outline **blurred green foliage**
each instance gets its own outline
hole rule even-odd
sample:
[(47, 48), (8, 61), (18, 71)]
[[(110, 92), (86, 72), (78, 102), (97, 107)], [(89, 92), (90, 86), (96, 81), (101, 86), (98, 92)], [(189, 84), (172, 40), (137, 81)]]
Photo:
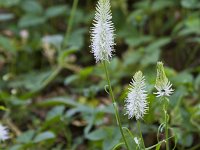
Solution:
[[(42, 150), (46, 149), (59, 150), (65, 149), (96, 150), (110, 150), (122, 140), (116, 124), (111, 103), (104, 89), (106, 82), (101, 64), (95, 64), (90, 47), (89, 32), (94, 14), (96, 1), (92, 0), (79, 1), (74, 16), (71, 28), (69, 31), (70, 16), (72, 11), (73, 0), (66, 1), (62, 0), (0, 0), (0, 72), (1, 76), (0, 83), (0, 100), (1, 122), (9, 127), (12, 135), (11, 139), (2, 145), (4, 149), (15, 150)], [(142, 128), (146, 145), (150, 146), (156, 143), (156, 135), (158, 127), (163, 121), (162, 109), (158, 100), (151, 94), (154, 90), (156, 71), (155, 65), (158, 60), (164, 61), (167, 66), (166, 72), (174, 87), (175, 91), (170, 100), (170, 127), (171, 135), (175, 135), (175, 139), (169, 140), (172, 148), (177, 141), (177, 149), (199, 149), (200, 133), (200, 12), (200, 0), (111, 0), (113, 17), (113, 21), (116, 27), (116, 50), (114, 59), (110, 62), (109, 71), (111, 75), (111, 80), (117, 99), (120, 104), (120, 112), (123, 122), (135, 135), (137, 132), (134, 120), (128, 120), (123, 108), (126, 88), (132, 75), (139, 69), (143, 71), (146, 76), (148, 84), (150, 110), (143, 120)]]

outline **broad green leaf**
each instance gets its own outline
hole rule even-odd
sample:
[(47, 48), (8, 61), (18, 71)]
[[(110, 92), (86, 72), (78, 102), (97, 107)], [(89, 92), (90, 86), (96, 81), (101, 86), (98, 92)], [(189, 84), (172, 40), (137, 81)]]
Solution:
[(111, 150), (116, 144), (120, 142), (121, 136), (121, 134), (118, 127), (109, 127), (111, 128), (107, 128), (107, 135), (103, 142), (103, 150)]
[(74, 53), (77, 52), (78, 49), (74, 48), (70, 48), (72, 49), (63, 50), (60, 52), (58, 57), (58, 61), (60, 65), (65, 65), (65, 62), (66, 64), (68, 60), (67, 59), (67, 58), (69, 55)]
[(21, 144), (17, 144), (13, 145), (13, 146), (8, 149), (10, 150), (22, 150), (23, 145)]
[(27, 14), (23, 16), (22, 16), (19, 21), (18, 23), (19, 27), (23, 28), (32, 26), (41, 25), (41, 24), (45, 23), (46, 19), (45, 17), (41, 16), (39, 16), (31, 14)]
[(123, 132), (129, 147), (130, 148), (137, 150), (138, 148), (138, 146), (135, 142), (134, 138), (135, 138), (133, 134), (131, 132), (127, 127), (123, 127)]
[(54, 139), (55, 138), (55, 134), (53, 132), (47, 131), (42, 133), (41, 133), (36, 136), (33, 140), (34, 143), (37, 143), (51, 139)]
[(60, 105), (73, 106), (71, 107), (77, 106), (77, 103), (73, 100), (75, 99), (71, 99), (73, 98), (62, 96), (64, 97), (56, 97), (44, 100), (38, 103), (37, 105), (42, 106), (51, 106)]
[(16, 50), (15, 46), (12, 42), (12, 39), (6, 38), (8, 37), (2, 36), (0, 34), (0, 47), (4, 49), (3, 50), (11, 52), (15, 52)]
[(61, 47), (61, 45), (63, 41), (63, 36), (61, 35), (49, 35), (44, 37), (43, 36), (42, 41), (43, 43), (47, 43), (53, 46), (58, 49), (62, 48)]
[(4, 13), (0, 14), (0, 21), (5, 21), (10, 20), (14, 18), (14, 14), (10, 13)]
[(23, 10), (27, 13), (34, 14), (42, 14), (43, 9), (41, 5), (38, 1), (34, 0), (27, 0), (23, 1), (23, 2), (21, 6)]
[(151, 36), (141, 36), (139, 37), (130, 37), (126, 39), (126, 43), (130, 46), (137, 47), (137, 46), (145, 44), (150, 42), (155, 38)]
[(153, 42), (146, 47), (145, 49), (146, 50), (144, 51), (151, 52), (162, 47), (163, 46), (164, 46), (170, 42), (171, 40), (171, 39), (167, 37), (163, 37), (163, 38), (158, 39)]
[(46, 17), (49, 18), (55, 17), (66, 13), (68, 8), (65, 6), (61, 5), (59, 6), (58, 4), (57, 6), (53, 6), (48, 8), (45, 13)]
[(105, 128), (100, 128), (96, 130), (91, 132), (86, 135), (86, 138), (93, 141), (104, 140), (102, 139), (106, 138), (107, 134), (105, 130)]
[(84, 34), (88, 31), (84, 28), (76, 30), (73, 32), (72, 33), (68, 41), (68, 46), (77, 48), (78, 49), (82, 48), (82, 47), (84, 44)]
[(3, 111), (7, 110), (6, 107), (2, 106), (0, 106), (0, 110), (4, 110)]
[(178, 85), (179, 84), (192, 84), (193, 82), (193, 77), (190, 73), (186, 72), (183, 72), (176, 75), (176, 76), (172, 78), (172, 81), (173, 83)]
[(160, 0), (162, 1), (156, 0), (158, 1), (154, 1), (151, 7), (152, 10), (154, 11), (158, 11), (163, 9), (168, 8), (175, 6), (175, 4), (176, 4), (174, 0), (170, 0), (164, 1)]
[(181, 0), (181, 4), (183, 7), (191, 9), (200, 8), (200, 4), (199, 0)]
[(0, 7), (9, 7), (17, 5), (22, 1), (20, 0), (0, 0)]
[(33, 137), (35, 133), (35, 131), (33, 130), (29, 130), (25, 132), (24, 133), (17, 137), (16, 141), (20, 143), (27, 143), (32, 142)]

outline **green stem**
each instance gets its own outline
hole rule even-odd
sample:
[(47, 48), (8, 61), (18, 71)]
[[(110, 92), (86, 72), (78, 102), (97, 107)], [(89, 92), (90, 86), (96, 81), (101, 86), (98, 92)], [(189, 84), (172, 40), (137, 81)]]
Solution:
[(139, 131), (140, 137), (142, 141), (142, 146), (145, 150), (145, 146), (142, 134), (140, 126), (140, 122), (141, 121), (137, 120), (137, 126)]
[(39, 89), (42, 89), (46, 87), (49, 83), (53, 81), (60, 72), (62, 69), (61, 65), (60, 67), (59, 65), (51, 74), (43, 83), (41, 88)]
[(116, 102), (114, 96), (111, 85), (108, 71), (105, 59), (103, 62), (104, 68), (106, 74), (106, 78), (108, 83), (110, 96), (111, 96), (112, 101), (115, 112), (116, 119), (117, 121), (117, 125), (118, 125), (123, 139), (128, 150), (129, 150), (128, 144), (125, 138), (122, 127), (121, 121), (119, 116), (118, 107)]
[(72, 28), (74, 16), (77, 8), (78, 2), (80, 0), (74, 0), (73, 3), (72, 9), (71, 9), (69, 21), (66, 33), (64, 40), (63, 46), (65, 46), (66, 47), (68, 43), (69, 38)]
[(174, 137), (175, 136), (172, 136), (167, 139), (160, 141), (156, 144), (147, 148), (145, 148), (145, 150), (149, 150), (157, 146), (157, 145), (162, 143), (165, 142), (165, 141), (170, 139)]
[[(163, 109), (165, 117), (165, 139), (169, 139), (168, 138), (168, 120), (167, 107), (168, 103), (167, 105), (168, 100), (166, 98), (166, 101), (163, 106)], [(168, 140), (166, 140), (166, 150), (169, 150), (169, 144)]]

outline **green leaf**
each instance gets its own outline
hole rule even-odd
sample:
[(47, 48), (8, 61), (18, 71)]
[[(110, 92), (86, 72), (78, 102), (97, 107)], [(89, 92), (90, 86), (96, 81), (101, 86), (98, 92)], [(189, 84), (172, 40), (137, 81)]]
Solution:
[(94, 141), (103, 140), (107, 135), (107, 134), (104, 128), (100, 128), (96, 130), (91, 132), (86, 135), (86, 138), (92, 141)]
[(120, 142), (122, 143), (118, 143), (117, 146), (116, 144), (112, 150), (115, 150), (119, 148), (121, 146), (126, 144), (124, 142)]
[(190, 73), (186, 72), (181, 72), (183, 73), (176, 74), (178, 75), (172, 78), (173, 83), (178, 84), (176, 85), (183, 84), (192, 84), (193, 82), (193, 77)]
[(88, 31), (84, 28), (76, 30), (73, 32), (72, 33), (68, 41), (68, 46), (77, 48), (78, 49), (82, 48), (82, 47), (84, 44), (84, 34)]
[(67, 7), (62, 5), (59, 6), (58, 4), (57, 6), (53, 6), (48, 8), (45, 13), (45, 15), (48, 19), (49, 18), (55, 17), (66, 13), (64, 12), (67, 12)]
[(121, 138), (121, 134), (118, 127), (109, 127), (111, 128), (107, 128), (107, 135), (103, 142), (103, 150), (111, 150), (118, 142), (119, 144), (119, 142)]
[(8, 149), (10, 150), (22, 150), (23, 145), (21, 144), (17, 144), (13, 145), (13, 146)]
[(34, 14), (41, 14), (43, 10), (43, 9), (39, 2), (35, 0), (25, 0), (22, 4), (21, 6), (23, 10), (27, 12), (27, 13)]
[(20, 143), (27, 143), (32, 142), (32, 139), (35, 133), (35, 131), (34, 130), (30, 130), (25, 132), (24, 133), (17, 137), (16, 141)]
[(0, 7), (9, 7), (14, 6), (19, 4), (21, 0), (0, 0)]
[(58, 57), (58, 61), (60, 65), (64, 65), (66, 63), (67, 59), (67, 57), (71, 54), (75, 53), (78, 49), (74, 48), (69, 48), (71, 49), (63, 50), (61, 51)]
[(171, 40), (171, 39), (167, 37), (164, 37), (156, 40), (152, 43), (148, 45), (145, 49), (145, 51), (147, 51), (151, 52), (162, 47), (163, 46), (164, 46), (170, 42)]
[(23, 28), (33, 26), (40, 25), (44, 23), (45, 23), (46, 19), (46, 18), (42, 16), (38, 16), (31, 14), (27, 14), (22, 17), (20, 19), (18, 23), (19, 27)]
[(10, 20), (14, 18), (14, 14), (10, 13), (1, 13), (0, 16), (0, 21), (5, 21)]
[(55, 134), (53, 132), (47, 131), (42, 133), (41, 133), (36, 136), (33, 141), (35, 143), (37, 143), (51, 139), (54, 139), (55, 138)]
[(161, 1), (157, 0), (158, 1), (154, 1), (151, 8), (153, 11), (157, 11), (161, 10), (165, 8), (174, 7), (172, 6), (176, 4), (174, 0)]
[(63, 106), (56, 106), (54, 107), (47, 113), (46, 120), (49, 120), (57, 116), (61, 116), (63, 114), (65, 107)]
[(137, 46), (145, 44), (150, 42), (155, 38), (151, 36), (141, 36), (139, 37), (130, 37), (126, 39), (126, 43), (130, 46), (132, 46), (137, 47)]
[(51, 35), (43, 37), (42, 40), (43, 43), (47, 43), (53, 46), (58, 49), (62, 48), (61, 47), (61, 45), (63, 41), (63, 36), (58, 34), (59, 35)]
[(191, 9), (200, 8), (200, 4), (199, 0), (182, 0), (181, 3), (181, 4), (183, 7)]
[(16, 51), (16, 49), (14, 45), (11, 41), (12, 40), (4, 36), (2, 36), (0, 34), (0, 47), (1, 47), (7, 51), (14, 52)]
[(0, 110), (4, 110), (3, 111), (7, 110), (6, 107), (2, 106), (0, 106)]
[(74, 107), (77, 106), (77, 103), (74, 101), (75, 100), (69, 97), (55, 97), (53, 98), (47, 99), (42, 101), (37, 104), (37, 105), (42, 106), (50, 106), (61, 105), (65, 105)]
[(134, 136), (131, 132), (127, 127), (123, 127), (123, 132), (124, 134), (129, 147), (129, 148), (133, 148), (131, 149), (137, 150), (138, 149), (138, 145), (135, 143)]

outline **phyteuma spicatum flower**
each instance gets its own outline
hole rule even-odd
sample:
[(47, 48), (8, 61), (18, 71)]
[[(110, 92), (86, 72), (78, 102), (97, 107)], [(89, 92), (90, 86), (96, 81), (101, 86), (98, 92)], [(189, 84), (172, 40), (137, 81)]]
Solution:
[(174, 90), (170, 87), (172, 87), (172, 85), (166, 76), (164, 69), (163, 64), (162, 62), (158, 62), (157, 65), (157, 74), (155, 87), (157, 90), (156, 94), (155, 92), (154, 94), (158, 95), (155, 97), (161, 97), (161, 98), (166, 96), (170, 96), (173, 92)]
[(130, 84), (129, 91), (127, 97), (125, 101), (126, 114), (128, 114), (128, 117), (129, 119), (134, 117), (135, 115), (136, 120), (143, 118), (144, 114), (146, 114), (146, 113), (148, 109), (148, 103), (146, 99), (147, 99), (147, 93), (145, 89), (146, 88), (145, 83), (145, 79), (141, 71), (137, 71), (133, 77), (132, 82)]
[(6, 139), (10, 139), (9, 138), (7, 127), (4, 126), (0, 124), (0, 142), (3, 141), (8, 140)]
[(114, 41), (114, 27), (112, 21), (111, 22), (112, 16), (111, 12), (110, 8), (111, 8), (110, 4), (110, 0), (99, 0), (96, 7), (96, 11), (93, 25), (94, 25), (91, 29), (91, 43), (92, 53), (93, 53), (96, 60), (96, 62), (102, 61), (105, 60), (109, 61), (112, 56), (114, 49), (115, 42)]

